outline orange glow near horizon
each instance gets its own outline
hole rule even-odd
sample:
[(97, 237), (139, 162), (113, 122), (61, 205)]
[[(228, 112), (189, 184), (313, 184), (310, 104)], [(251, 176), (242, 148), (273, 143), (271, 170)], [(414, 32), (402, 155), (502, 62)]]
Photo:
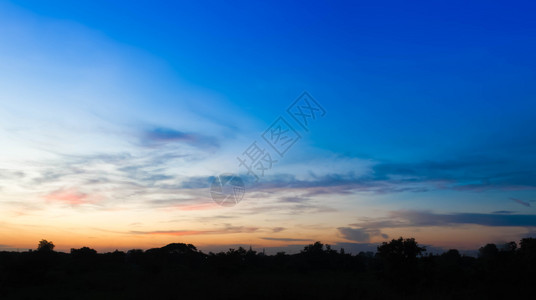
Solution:
[[(11, 227), (0, 229), (2, 241), (10, 241), (10, 249), (35, 249), (39, 240), (44, 239), (55, 242), (56, 250), (67, 252), (72, 248), (79, 248), (85, 246), (95, 249), (100, 252), (112, 251), (116, 249), (125, 251), (131, 249), (144, 249), (160, 247), (170, 243), (190, 243), (201, 249), (219, 247), (224, 249), (233, 245), (250, 245), (257, 249), (273, 247), (284, 247), (290, 245), (306, 245), (318, 241), (333, 245), (340, 243), (352, 243), (353, 241), (344, 239), (336, 232), (330, 229), (321, 230), (298, 228), (287, 229), (271, 236), (267, 229), (243, 228), (232, 228), (218, 231), (209, 229), (195, 230), (165, 231), (104, 231), (93, 228), (82, 230), (59, 229), (31, 226), (24, 229)], [(379, 244), (384, 241), (400, 237), (414, 237), (421, 245), (431, 245), (447, 249), (454, 248), (462, 250), (477, 249), (484, 244), (494, 242), (498, 243), (512, 240), (518, 242), (519, 229), (514, 227), (489, 227), (472, 225), (447, 228), (440, 227), (405, 228), (387, 229), (383, 232), (388, 234), (389, 238), (373, 237), (370, 242)], [(262, 239), (267, 236), (278, 237), (282, 240), (274, 240)], [(297, 241), (284, 241), (298, 237)], [(512, 237), (506, 240), (503, 236)]]

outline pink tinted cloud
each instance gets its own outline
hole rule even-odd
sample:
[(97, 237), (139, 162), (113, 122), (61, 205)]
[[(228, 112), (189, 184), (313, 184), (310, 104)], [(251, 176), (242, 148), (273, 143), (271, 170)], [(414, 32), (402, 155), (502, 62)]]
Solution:
[(83, 204), (94, 203), (95, 199), (89, 195), (78, 190), (74, 188), (69, 189), (62, 189), (54, 191), (44, 196), (44, 198), (47, 202), (56, 203), (61, 203), (73, 205), (77, 206)]

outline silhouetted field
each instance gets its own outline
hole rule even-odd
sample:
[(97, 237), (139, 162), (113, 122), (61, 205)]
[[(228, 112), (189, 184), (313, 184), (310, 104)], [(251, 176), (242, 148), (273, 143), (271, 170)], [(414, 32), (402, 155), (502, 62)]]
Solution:
[(370, 252), (353, 255), (334, 250), (318, 242), (305, 248), (299, 254), (289, 255), (282, 253), (267, 255), (252, 250), (232, 249), (226, 252), (204, 254), (191, 244), (171, 244), (161, 248), (143, 250), (118, 251), (101, 254), (90, 248), (72, 249), (70, 254), (53, 251), (53, 243), (41, 241), (37, 251), (21, 252), (0, 252), (0, 299), (244, 299), (489, 299), (514, 298), (527, 293), (532, 294), (536, 272), (536, 239), (528, 238), (521, 240), (519, 246), (513, 242), (503, 245), (488, 244), (480, 249), (478, 258), (463, 256), (456, 250), (450, 250), (440, 255), (426, 255), (425, 250), (412, 239), (400, 239), (379, 245), (377, 254)]

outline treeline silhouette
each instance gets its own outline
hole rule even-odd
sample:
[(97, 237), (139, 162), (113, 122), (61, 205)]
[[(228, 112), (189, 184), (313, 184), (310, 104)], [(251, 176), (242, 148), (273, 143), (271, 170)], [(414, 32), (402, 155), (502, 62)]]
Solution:
[(502, 245), (488, 244), (481, 248), (477, 257), (461, 255), (458, 250), (452, 249), (442, 254), (429, 254), (412, 238), (398, 238), (377, 246), (377, 252), (361, 252), (355, 255), (347, 253), (342, 249), (337, 251), (319, 242), (306, 246), (300, 253), (291, 255), (281, 252), (269, 256), (251, 249), (239, 248), (217, 253), (204, 253), (191, 244), (175, 243), (145, 251), (138, 249), (100, 253), (90, 248), (71, 249), (70, 253), (54, 252), (54, 243), (44, 240), (40, 241), (36, 250), (24, 252), (0, 252), (0, 299), (176, 299), (185, 298), (240, 299), (244, 298), (267, 299), (394, 299), (490, 299), (509, 298), (534, 294), (532, 287), (536, 278), (536, 238), (523, 238), (519, 244), (512, 242)]

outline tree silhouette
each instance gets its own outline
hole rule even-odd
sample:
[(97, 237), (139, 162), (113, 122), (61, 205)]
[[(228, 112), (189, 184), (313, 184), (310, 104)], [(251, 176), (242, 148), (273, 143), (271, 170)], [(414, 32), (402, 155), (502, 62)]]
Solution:
[(426, 251), (425, 247), (420, 247), (413, 237), (405, 239), (401, 237), (396, 240), (394, 239), (389, 242), (384, 242), (379, 246), (377, 248), (377, 255), (381, 260), (385, 269), (384, 277), (388, 279), (399, 283), (401, 288), (405, 289), (410, 287), (409, 282), (416, 280), (417, 272), (417, 257), (422, 255), (422, 252)]
[(393, 261), (403, 261), (414, 260), (423, 253), (427, 249), (424, 247), (420, 247), (414, 238), (403, 239), (401, 236), (399, 239), (388, 242), (384, 242), (379, 246), (377, 247), (378, 255), (382, 258)]
[(483, 259), (489, 260), (494, 259), (496, 258), (499, 252), (497, 246), (494, 244), (488, 244), (479, 249), (479, 257)]
[(324, 251), (324, 245), (320, 242), (318, 241), (314, 243), (304, 247), (304, 248), (301, 252), (302, 254), (313, 255), (321, 255)]
[(51, 240), (50, 242), (44, 239), (40, 241), (37, 248), (37, 251), (44, 252), (52, 252), (55, 246)]
[(322, 244), (322, 243), (318, 241), (313, 244), (304, 247), (304, 248), (301, 252), (302, 255), (317, 256), (323, 255), (332, 254), (336, 253), (338, 251), (333, 250), (329, 244)]
[(534, 259), (536, 255), (536, 238), (523, 238), (520, 243), (520, 247), (519, 250), (522, 255), (529, 257), (532, 259)]
[(452, 260), (457, 261), (461, 259), (461, 256), (458, 250), (456, 249), (451, 249), (441, 255), (443, 257), (449, 260)]
[(88, 247), (83, 247), (79, 249), (74, 249), (73, 247), (70, 252), (73, 257), (88, 257), (95, 256), (97, 253), (97, 251)]
[(530, 277), (536, 275), (536, 238), (523, 238), (520, 242), (520, 246), (518, 252), (521, 258), (524, 262)]
[(501, 250), (501, 251), (508, 252), (515, 252), (517, 248), (517, 246), (516, 242), (512, 241), (507, 243), (506, 243), (502, 245)]

